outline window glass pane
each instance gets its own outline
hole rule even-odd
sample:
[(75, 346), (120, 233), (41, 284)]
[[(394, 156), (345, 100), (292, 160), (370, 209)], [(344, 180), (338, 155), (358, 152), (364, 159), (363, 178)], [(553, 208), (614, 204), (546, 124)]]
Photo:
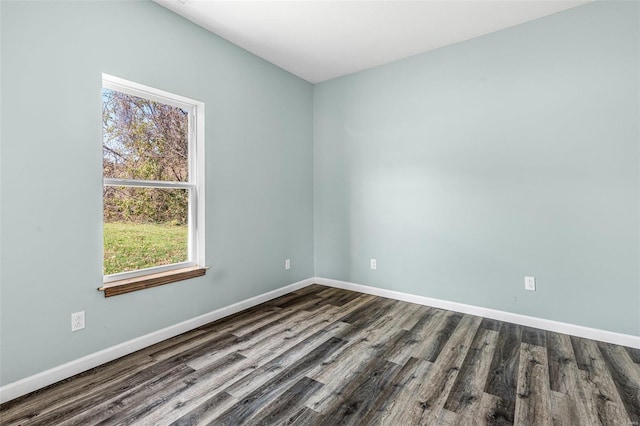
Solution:
[(102, 97), (103, 105), (103, 177), (110, 178), (173, 181), (188, 182), (188, 112), (180, 108), (130, 95), (103, 87)]
[(129, 187), (104, 186), (104, 254), (103, 271), (105, 275), (188, 261), (188, 189), (137, 188)]

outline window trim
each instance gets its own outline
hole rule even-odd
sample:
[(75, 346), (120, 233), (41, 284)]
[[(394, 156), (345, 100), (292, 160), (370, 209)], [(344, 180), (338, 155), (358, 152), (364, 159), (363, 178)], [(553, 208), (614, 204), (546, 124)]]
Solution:
[[(205, 157), (204, 153), (205, 143), (204, 122), (205, 124), (204, 103), (148, 86), (103, 73), (102, 78), (102, 88), (113, 90), (180, 108), (188, 112), (188, 130), (189, 135), (188, 146), (188, 175), (190, 179), (186, 182), (164, 181), (152, 181), (128, 179), (103, 178), (103, 185), (116, 186), (143, 187), (177, 189), (189, 189), (188, 228), (188, 261), (107, 275), (103, 275), (103, 282), (104, 286), (98, 289), (112, 288), (119, 284), (131, 286), (131, 282), (144, 283), (148, 278), (151, 282), (157, 274), (170, 275), (165, 272), (176, 271), (175, 280), (152, 285), (148, 285), (117, 293), (123, 293), (188, 278), (195, 276), (204, 275), (205, 255)], [(186, 269), (203, 270), (200, 275), (184, 274)]]

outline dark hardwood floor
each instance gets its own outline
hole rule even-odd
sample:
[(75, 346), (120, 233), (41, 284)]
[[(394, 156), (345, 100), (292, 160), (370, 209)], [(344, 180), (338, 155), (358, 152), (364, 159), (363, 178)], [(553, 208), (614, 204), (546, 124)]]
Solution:
[(640, 425), (640, 354), (639, 350), (343, 290), (313, 285), (176, 337), (91, 370), (0, 406), (1, 425), (192, 425), (199, 424), (230, 425), (243, 424), (260, 425), (289, 424), (312, 425), (374, 424), (399, 425), (509, 425)]

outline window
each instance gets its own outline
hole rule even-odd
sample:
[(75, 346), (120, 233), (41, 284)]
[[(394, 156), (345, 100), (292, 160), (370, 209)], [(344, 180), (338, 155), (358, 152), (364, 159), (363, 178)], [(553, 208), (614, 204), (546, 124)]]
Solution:
[(105, 296), (141, 289), (204, 274), (204, 103), (103, 74), (102, 96), (103, 192), (103, 241), (104, 245), (103, 268)]

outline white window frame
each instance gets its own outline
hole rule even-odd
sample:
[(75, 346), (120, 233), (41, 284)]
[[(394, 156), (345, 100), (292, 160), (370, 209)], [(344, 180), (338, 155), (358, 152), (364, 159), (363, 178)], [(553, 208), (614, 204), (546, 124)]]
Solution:
[(185, 182), (165, 181), (152, 181), (128, 179), (103, 178), (103, 186), (119, 186), (176, 189), (189, 189), (188, 226), (188, 259), (184, 262), (106, 275), (103, 275), (103, 281), (106, 283), (168, 271), (192, 267), (204, 267), (205, 263), (205, 171), (204, 150), (205, 146), (204, 127), (205, 119), (203, 102), (198, 101), (103, 73), (101, 87), (181, 108), (188, 113), (188, 174), (189, 180)]

